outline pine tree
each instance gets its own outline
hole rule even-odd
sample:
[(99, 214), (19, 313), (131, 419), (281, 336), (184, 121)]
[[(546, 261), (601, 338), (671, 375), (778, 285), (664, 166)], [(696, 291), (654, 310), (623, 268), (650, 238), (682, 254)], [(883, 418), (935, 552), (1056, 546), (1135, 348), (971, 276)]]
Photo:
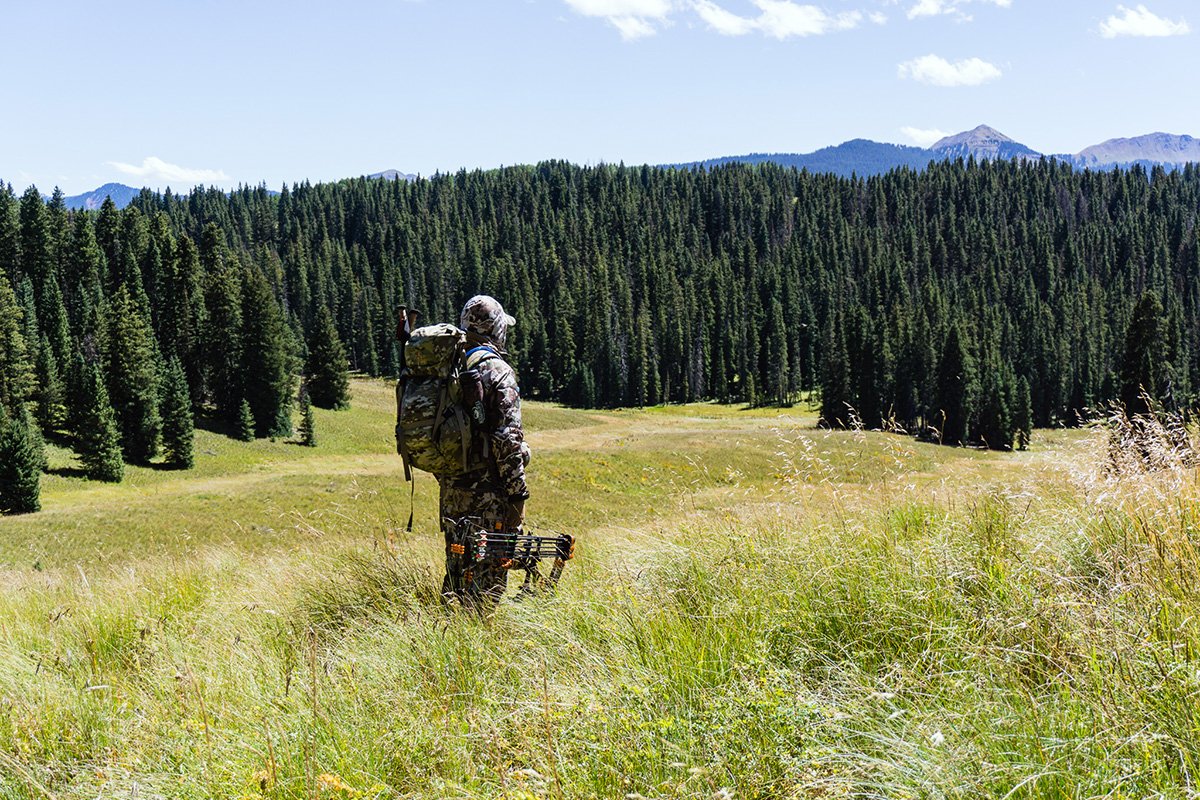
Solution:
[(1033, 417), (1030, 389), (1027, 379), (1022, 376), (1017, 381), (1015, 396), (1014, 416), (1013, 420), (1016, 431), (1017, 450), (1027, 450), (1031, 440), (1033, 427)]
[(243, 321), (242, 344), (244, 399), (249, 403), (255, 422), (255, 430), (259, 437), (288, 437), (292, 431), (291, 417), (293, 380), (289, 352), (289, 337), (283, 317), (266, 281), (257, 270), (248, 270), (243, 279), (242, 317)]
[(120, 426), (122, 446), (126, 459), (133, 463), (147, 463), (157, 454), (161, 429), (161, 419), (158, 408), (159, 370), (152, 329), (123, 283), (117, 290), (107, 315), (106, 362), (108, 370), (109, 392)]
[(963, 343), (959, 323), (950, 325), (938, 365), (935, 388), (933, 413), (935, 426), (939, 428), (941, 442), (950, 445), (960, 444), (966, 440), (969, 420), (974, 406), (974, 368), (972, 360)]
[(206, 355), (205, 381), (220, 417), (231, 423), (238, 423), (243, 393), (241, 366), (241, 292), (237, 274), (227, 258), (222, 235), (215, 225), (210, 223), (204, 230), (200, 252), (200, 262), (205, 272), (204, 304), (206, 317), (203, 329), (203, 351)]
[(1163, 377), (1166, 370), (1164, 362), (1163, 310), (1160, 301), (1154, 293), (1147, 291), (1142, 294), (1135, 308), (1126, 332), (1124, 348), (1120, 369), (1121, 388), (1120, 400), (1129, 416), (1151, 414), (1151, 403), (1160, 400), (1165, 389)]
[(37, 373), (40, 379), (40, 384), (35, 396), (37, 407), (37, 420), (41, 427), (47, 434), (60, 430), (67, 422), (66, 390), (57, 361), (48, 339), (43, 334), (38, 352)]
[(83, 364), (82, 368), (87, 388), (84, 407), (80, 410), (76, 438), (76, 449), (88, 478), (109, 482), (119, 482), (123, 479), (124, 467), (121, 450), (121, 440), (114, 410), (110, 403), (107, 388), (99, 366), (94, 364)]
[(301, 419), (298, 431), (300, 442), (303, 446), (313, 447), (317, 444), (314, 413), (307, 386), (302, 386), (299, 396)]
[(329, 311), (322, 306), (318, 311), (313, 333), (309, 342), (309, 355), (305, 370), (311, 401), (317, 407), (328, 409), (343, 409), (349, 406), (348, 361)]
[(194, 424), (189, 387), (181, 364), (178, 358), (172, 358), (167, 367), (161, 403), (163, 421), (162, 438), (162, 447), (166, 463), (176, 469), (191, 469), (194, 465)]
[(236, 416), (234, 431), (234, 438), (241, 441), (248, 442), (253, 441), (255, 437), (255, 420), (249, 403), (244, 399), (240, 402), (237, 418)]
[(766, 388), (772, 402), (780, 406), (789, 406), (790, 363), (788, 348), (787, 330), (784, 323), (783, 307), (779, 297), (774, 297), (771, 302), (771, 312), (768, 319), (767, 338), (767, 345), (769, 349), (768, 372), (769, 381)]
[(824, 423), (832, 427), (848, 427), (850, 420), (850, 367), (845, 336), (840, 317), (834, 314), (827, 331), (824, 349), (824, 360), (821, 385), (821, 418)]
[(33, 434), (33, 424), (24, 408), (12, 415), (0, 407), (0, 513), (9, 514), (33, 513), (40, 510), (40, 479), (44, 455)]
[(14, 415), (24, 402), (32, 396), (35, 388), (34, 368), (30, 358), (23, 329), (23, 313), (15, 295), (4, 274), (0, 271), (0, 408)]

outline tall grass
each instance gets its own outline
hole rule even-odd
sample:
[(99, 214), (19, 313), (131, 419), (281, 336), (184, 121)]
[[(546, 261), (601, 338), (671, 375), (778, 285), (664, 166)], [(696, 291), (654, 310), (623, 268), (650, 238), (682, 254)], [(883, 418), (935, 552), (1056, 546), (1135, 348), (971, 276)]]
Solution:
[(273, 556), (216, 546), (188, 559), (153, 558), (100, 578), (71, 570), (0, 575), (0, 797), (547, 797), (1195, 797), (1200, 763), (1200, 604), (1197, 592), (1200, 487), (1186, 462), (1132, 475), (1110, 469), (1104, 433), (1055, 454), (966, 456), (939, 472), (939, 452), (885, 435), (782, 430), (767, 491), (744, 492), (729, 475), (698, 482), (691, 471), (657, 479), (706, 497), (652, 523), (586, 535), (554, 596), (505, 603), (488, 619), (444, 609), (437, 598), (439, 545), (429, 537), (378, 536), (372, 546), (303, 549)]

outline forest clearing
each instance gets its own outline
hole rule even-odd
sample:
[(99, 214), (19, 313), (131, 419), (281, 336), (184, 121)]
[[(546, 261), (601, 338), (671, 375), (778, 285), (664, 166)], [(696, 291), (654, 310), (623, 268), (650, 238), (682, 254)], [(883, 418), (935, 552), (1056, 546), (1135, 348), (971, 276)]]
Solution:
[(122, 485), (99, 485), (71, 475), (69, 453), (52, 450), (41, 513), (0, 520), (0, 793), (5, 797), (720, 797), (1189, 795), (1194, 789), (1200, 731), (1195, 533), (1200, 507), (1194, 472), (1183, 467), (1117, 479), (1105, 473), (1103, 437), (1094, 431), (1038, 431), (1028, 452), (998, 453), (923, 444), (890, 433), (817, 430), (813, 412), (701, 404), (594, 413), (528, 402), (532, 525), (575, 533), (580, 545), (555, 594), (517, 603), (510, 593), (489, 621), (442, 608), (433, 479), (417, 477), (415, 533), (406, 536), (407, 488), (388, 432), (395, 413), (390, 383), (356, 379), (349, 411), (319, 413), (320, 448), (260, 440), (249, 444), (199, 430), (194, 472), (131, 467)]

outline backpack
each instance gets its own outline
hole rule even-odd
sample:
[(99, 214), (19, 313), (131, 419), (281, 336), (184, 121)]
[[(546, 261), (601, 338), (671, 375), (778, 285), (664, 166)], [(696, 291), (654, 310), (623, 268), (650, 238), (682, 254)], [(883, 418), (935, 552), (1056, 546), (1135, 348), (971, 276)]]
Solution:
[(488, 347), (471, 347), (465, 332), (450, 324), (434, 324), (412, 330), (403, 345), (403, 367), (396, 387), (397, 407), (397, 449), (403, 460), (406, 480), (412, 480), (412, 467), (430, 472), (439, 479), (459, 477), (487, 466), (486, 455), (473, 445), (473, 433), (484, 424), (483, 390), (476, 367), (486, 361), (499, 356)]

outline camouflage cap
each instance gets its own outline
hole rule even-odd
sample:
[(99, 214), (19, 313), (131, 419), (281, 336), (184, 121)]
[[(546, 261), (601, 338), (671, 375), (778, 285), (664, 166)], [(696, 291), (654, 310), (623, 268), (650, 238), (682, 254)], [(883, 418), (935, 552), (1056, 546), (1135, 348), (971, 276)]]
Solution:
[(506, 313), (498, 301), (488, 295), (477, 295), (467, 301), (461, 312), (460, 327), (469, 332), (488, 338), (500, 346), (504, 345), (508, 328), (515, 324), (515, 319)]

